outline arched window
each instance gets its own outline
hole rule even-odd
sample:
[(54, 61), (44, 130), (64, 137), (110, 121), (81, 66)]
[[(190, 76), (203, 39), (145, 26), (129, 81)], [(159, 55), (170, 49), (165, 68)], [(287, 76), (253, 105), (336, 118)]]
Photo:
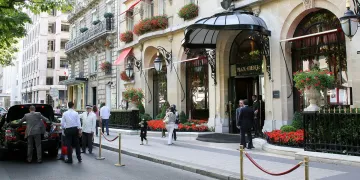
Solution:
[[(326, 33), (322, 35), (303, 38), (292, 42), (292, 48), (293, 72), (301, 70), (309, 70), (315, 66), (315, 65), (322, 69), (331, 71), (335, 77), (335, 84), (336, 88), (322, 93), (323, 98), (320, 101), (320, 105), (324, 106), (335, 105), (349, 105), (351, 100), (350, 90), (347, 83), (348, 79), (346, 54), (345, 37), (343, 31), (335, 31), (337, 32)], [(322, 9), (311, 13), (304, 17), (295, 30), (294, 37), (302, 36), (337, 29), (342, 29), (338, 18), (328, 10)], [(297, 89), (294, 86), (294, 111), (302, 111), (307, 104), (306, 98), (300, 95)]]

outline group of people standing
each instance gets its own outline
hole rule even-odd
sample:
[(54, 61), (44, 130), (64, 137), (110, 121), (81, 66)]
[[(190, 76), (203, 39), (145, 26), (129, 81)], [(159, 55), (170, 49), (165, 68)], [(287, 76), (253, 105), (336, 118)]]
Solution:
[[(106, 127), (107, 136), (109, 132), (108, 126), (110, 114), (110, 110), (103, 102), (101, 105), (100, 112), (96, 106), (86, 105), (86, 111), (79, 115), (74, 109), (74, 103), (69, 101), (67, 111), (63, 113), (61, 122), (60, 124), (63, 130), (62, 143), (63, 146), (66, 146), (67, 151), (66, 155), (62, 153), (59, 159), (64, 159), (66, 163), (73, 163), (72, 154), (72, 147), (75, 147), (77, 156), (78, 162), (82, 162), (81, 153), (86, 153), (86, 148), (88, 148), (88, 152), (92, 155), (93, 137), (95, 133), (98, 137), (98, 127), (102, 127), (102, 132), (104, 132), (104, 127)], [(82, 138), (82, 151), (80, 151), (80, 146), (79, 139)], [(79, 120), (82, 119), (82, 121)]]
[[(252, 141), (252, 136), (251, 131), (254, 127), (255, 133), (255, 135), (258, 136), (261, 134), (260, 113), (260, 103), (258, 100), (256, 95), (252, 96), (253, 103), (253, 107), (249, 107), (249, 102), (247, 99), (243, 100), (239, 100), (239, 108), (236, 109), (236, 124), (237, 126), (240, 130), (241, 145), (245, 148), (246, 147), (250, 149), (254, 148)], [(246, 146), (246, 142), (245, 135), (247, 135), (248, 141), (247, 146)]]

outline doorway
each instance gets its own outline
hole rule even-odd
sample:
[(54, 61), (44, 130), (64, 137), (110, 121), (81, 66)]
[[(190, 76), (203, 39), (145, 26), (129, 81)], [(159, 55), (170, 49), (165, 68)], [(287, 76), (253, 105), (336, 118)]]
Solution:
[(96, 87), (92, 87), (92, 99), (93, 105), (96, 105), (97, 103), (97, 88)]
[[(253, 104), (252, 96), (256, 94), (259, 98), (260, 93), (259, 89), (260, 91), (259, 80), (260, 82), (259, 76), (256, 76), (252, 77), (243, 77), (239, 78), (233, 77), (229, 78), (229, 103), (231, 103), (231, 108), (230, 110), (228, 105), (228, 111), (230, 111), (231, 117), (228, 118), (230, 118), (229, 127), (229, 132), (232, 133), (239, 133), (239, 130), (236, 125), (236, 110), (239, 106), (239, 100), (243, 100), (248, 99), (250, 108)], [(261, 95), (260, 98), (258, 99), (261, 99)]]

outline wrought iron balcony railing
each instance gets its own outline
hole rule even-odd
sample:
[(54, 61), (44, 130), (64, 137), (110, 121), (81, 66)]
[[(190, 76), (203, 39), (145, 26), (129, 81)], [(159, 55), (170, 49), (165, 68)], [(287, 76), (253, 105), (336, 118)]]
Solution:
[(82, 46), (99, 38), (100, 38), (105, 35), (112, 32), (114, 30), (114, 26), (113, 19), (109, 20), (111, 21), (105, 19), (105, 20), (96, 25), (88, 30), (84, 32), (79, 36), (71, 40), (65, 44), (65, 53), (68, 53)]

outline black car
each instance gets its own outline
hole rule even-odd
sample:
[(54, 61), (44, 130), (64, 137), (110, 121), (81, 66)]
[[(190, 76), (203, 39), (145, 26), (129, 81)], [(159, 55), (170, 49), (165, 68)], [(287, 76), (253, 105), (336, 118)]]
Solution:
[(40, 112), (44, 116), (50, 120), (48, 121), (44, 121), (46, 132), (44, 136), (42, 136), (42, 150), (47, 151), (50, 156), (57, 156), (59, 147), (60, 137), (56, 130), (54, 132), (54, 126), (51, 124), (57, 121), (54, 115), (53, 109), (51, 105), (43, 104), (23, 104), (25, 105), (15, 105), (9, 108), (8, 112), (1, 117), (0, 124), (0, 161), (7, 157), (7, 153), (12, 152), (17, 152), (26, 154), (27, 148), (27, 140), (25, 139), (26, 121), (21, 125), (18, 124), (18, 121), (23, 118), (26, 113), (29, 113), (29, 106), (34, 105), (36, 108), (36, 112)]

